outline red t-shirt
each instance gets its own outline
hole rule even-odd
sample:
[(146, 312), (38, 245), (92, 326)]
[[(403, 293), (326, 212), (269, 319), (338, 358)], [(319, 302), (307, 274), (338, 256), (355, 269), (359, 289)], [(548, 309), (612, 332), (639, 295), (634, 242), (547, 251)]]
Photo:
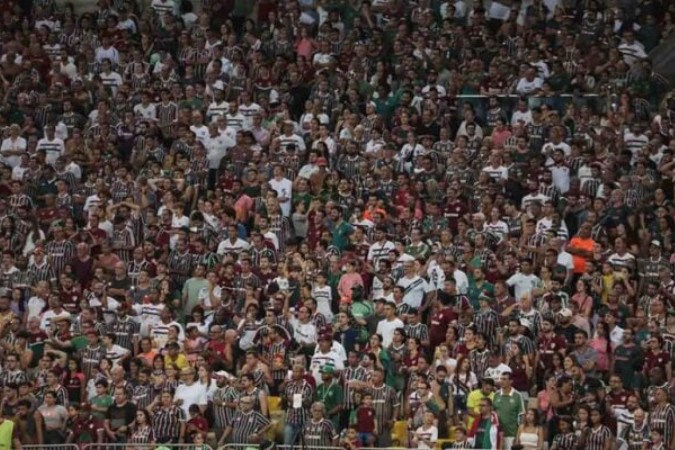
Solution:
[(375, 433), (375, 423), (376, 413), (374, 408), (365, 406), (360, 406), (357, 410), (356, 414), (357, 418), (357, 431), (360, 433)]

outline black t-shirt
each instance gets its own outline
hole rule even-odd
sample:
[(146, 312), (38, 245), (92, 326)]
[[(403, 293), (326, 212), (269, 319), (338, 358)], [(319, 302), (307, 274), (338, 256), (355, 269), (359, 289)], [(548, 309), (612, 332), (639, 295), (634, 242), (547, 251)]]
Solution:
[[(125, 277), (121, 280), (114, 278), (109, 282), (109, 288), (116, 289), (123, 289), (126, 293), (131, 287), (131, 281), (129, 277)], [(121, 302), (125, 301), (125, 295), (118, 295), (116, 296), (111, 296), (116, 300)]]
[(110, 421), (110, 427), (113, 431), (123, 426), (128, 426), (135, 420), (136, 410), (136, 406), (128, 401), (121, 405), (114, 403), (108, 408), (106, 415), (106, 419)]

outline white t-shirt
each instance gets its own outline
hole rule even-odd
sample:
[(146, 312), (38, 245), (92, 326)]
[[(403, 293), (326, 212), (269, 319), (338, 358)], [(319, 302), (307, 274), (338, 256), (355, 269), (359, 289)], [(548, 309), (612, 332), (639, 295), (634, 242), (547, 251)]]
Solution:
[(130, 353), (129, 350), (117, 344), (113, 344), (110, 349), (105, 349), (106, 354), (105, 356), (112, 361), (113, 365), (120, 365), (120, 361)]
[(36, 296), (32, 296), (29, 300), (27, 304), (28, 312), (28, 320), (29, 320), (35, 317), (40, 317), (40, 315), (47, 304), (45, 300)]
[(404, 328), (404, 323), (399, 319), (397, 318), (391, 321), (385, 319), (381, 320), (378, 324), (376, 332), (382, 336), (382, 345), (385, 349), (392, 343), (394, 332), (397, 328)]
[(514, 288), (514, 292), (517, 302), (524, 294), (529, 293), (538, 285), (539, 279), (536, 275), (532, 274), (526, 275), (520, 272), (513, 275), (506, 281), (507, 285)]
[(317, 303), (317, 311), (324, 315), (328, 323), (332, 322), (333, 314), (331, 309), (332, 297), (332, 290), (330, 286), (326, 285), (322, 287), (315, 286), (312, 291), (312, 296)]
[(318, 350), (312, 357), (310, 367), (313, 376), (316, 381), (317, 386), (322, 384), (320, 369), (329, 364), (333, 365), (336, 371), (340, 371), (344, 369), (344, 361), (339, 354), (331, 349), (326, 353), (322, 353)]
[(280, 181), (273, 178), (269, 181), (270, 188), (274, 190), (278, 193), (279, 198), (283, 197), (287, 199), (284, 201), (279, 201), (279, 203), (283, 216), (288, 217), (290, 216), (291, 210), (292, 193), (293, 185), (291, 181), (286, 178), (282, 178)]
[[(436, 426), (431, 425), (429, 428), (425, 429), (424, 426), (421, 426), (415, 430), (415, 434), (417, 439), (417, 448), (419, 449), (430, 450), (435, 448), (438, 437), (438, 430)], [(427, 445), (425, 441), (429, 441), (431, 444), (431, 446)]]
[(516, 87), (516, 92), (521, 95), (528, 95), (533, 93), (541, 88), (543, 84), (543, 80), (537, 76), (531, 81), (523, 77), (519, 81)]
[(227, 253), (233, 253), (238, 254), (242, 252), (250, 249), (251, 245), (246, 241), (238, 237), (235, 242), (231, 242), (231, 240), (227, 239), (223, 241), (218, 245), (217, 252), (218, 255), (223, 255)]
[(52, 321), (56, 318), (67, 318), (72, 317), (70, 313), (64, 310), (61, 313), (57, 314), (51, 309), (46, 311), (42, 314), (40, 326), (40, 330), (46, 331), (50, 328)]
[(180, 406), (180, 407), (185, 413), (186, 417), (189, 417), (189, 407), (194, 404), (202, 406), (206, 406), (208, 404), (207, 391), (206, 386), (196, 382), (191, 385), (181, 384), (176, 388), (174, 400), (184, 400)]
[(404, 288), (404, 293), (403, 302), (414, 308), (419, 308), (421, 305), (425, 294), (431, 292), (433, 288), (422, 278), (418, 276), (411, 278), (404, 277), (398, 280), (397, 286)]
[(313, 344), (317, 342), (317, 333), (315, 325), (313, 323), (309, 322), (305, 324), (300, 323), (297, 319), (293, 318), (291, 321), (291, 324), (294, 330), (294, 339), (300, 344)]

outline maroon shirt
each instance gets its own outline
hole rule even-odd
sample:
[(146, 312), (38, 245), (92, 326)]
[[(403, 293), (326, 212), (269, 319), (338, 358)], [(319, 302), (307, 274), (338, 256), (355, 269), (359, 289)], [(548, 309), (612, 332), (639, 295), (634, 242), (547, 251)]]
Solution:
[(433, 348), (445, 342), (447, 330), (451, 323), (453, 321), (458, 319), (458, 315), (449, 307), (445, 308), (441, 308), (431, 316), (429, 331), (430, 343)]
[(356, 413), (357, 419), (357, 431), (360, 433), (371, 433), (371, 434), (375, 432), (375, 425), (376, 413), (374, 408), (363, 405), (358, 408)]

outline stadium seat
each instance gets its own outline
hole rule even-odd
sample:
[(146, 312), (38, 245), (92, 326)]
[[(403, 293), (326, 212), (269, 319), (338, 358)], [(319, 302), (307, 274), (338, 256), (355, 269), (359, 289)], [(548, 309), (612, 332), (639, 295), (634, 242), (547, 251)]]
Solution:
[(281, 399), (280, 397), (275, 396), (272, 396), (268, 397), (268, 406), (270, 415), (271, 415), (276, 412), (280, 411)]
[(396, 446), (407, 447), (408, 442), (407, 437), (407, 421), (395, 421), (392, 431), (392, 446)]

